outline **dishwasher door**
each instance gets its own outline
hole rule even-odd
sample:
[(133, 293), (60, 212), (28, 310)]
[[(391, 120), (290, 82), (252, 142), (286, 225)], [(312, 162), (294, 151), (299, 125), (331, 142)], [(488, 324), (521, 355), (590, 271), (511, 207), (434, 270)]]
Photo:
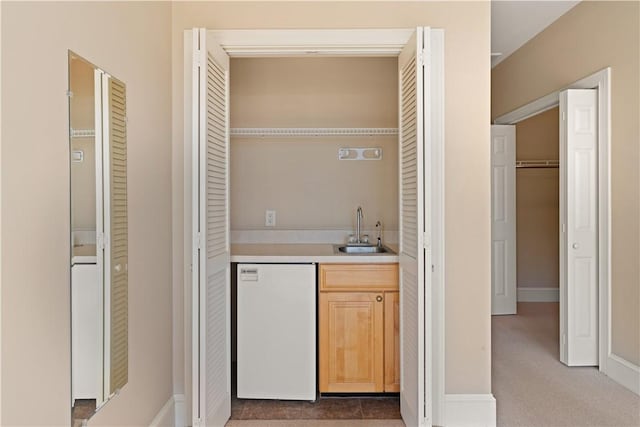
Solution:
[(315, 264), (237, 264), (237, 398), (262, 399), (304, 400), (313, 401), (316, 397), (316, 271)]

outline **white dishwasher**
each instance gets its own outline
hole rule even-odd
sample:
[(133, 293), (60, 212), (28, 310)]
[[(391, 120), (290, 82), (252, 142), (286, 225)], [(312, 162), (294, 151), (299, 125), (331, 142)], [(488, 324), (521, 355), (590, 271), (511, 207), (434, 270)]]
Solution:
[(316, 296), (315, 275), (316, 269), (314, 264), (238, 264), (237, 269), (237, 397), (252, 399), (316, 400)]

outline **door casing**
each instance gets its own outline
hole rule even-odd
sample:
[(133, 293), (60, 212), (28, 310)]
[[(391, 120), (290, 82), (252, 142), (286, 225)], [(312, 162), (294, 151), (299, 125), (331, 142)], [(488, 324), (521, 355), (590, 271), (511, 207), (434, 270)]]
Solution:
[(553, 108), (559, 105), (560, 92), (567, 89), (597, 89), (598, 93), (598, 190), (598, 267), (599, 271), (598, 276), (599, 289), (598, 294), (598, 334), (599, 338), (598, 351), (598, 369), (607, 375), (607, 360), (612, 355), (610, 327), (611, 323), (610, 315), (611, 275), (611, 201), (610, 197), (611, 169), (610, 143), (611, 139), (611, 68), (608, 67), (534, 101), (495, 119), (493, 124), (514, 124)]
[[(428, 305), (425, 309), (428, 314), (425, 341), (428, 345), (426, 370), (431, 372), (430, 402), (431, 422), (435, 425), (445, 425), (444, 336), (444, 187), (444, 29), (431, 29), (436, 42), (432, 47), (434, 57), (431, 65), (431, 71), (440, 83), (432, 88), (431, 105), (434, 120), (431, 132), (434, 146), (429, 167), (434, 190), (430, 196), (433, 221), (433, 229), (429, 241), (432, 252), (432, 287), (426, 290)], [(397, 56), (416, 28), (402, 29), (384, 29), (300, 30), (208, 30), (207, 33), (214, 33), (218, 42), (231, 57), (270, 57), (304, 55), (311, 49), (319, 54), (327, 54), (349, 56)], [(191, 349), (192, 299), (191, 291), (192, 271), (197, 267), (187, 261), (184, 267), (185, 296), (184, 300), (185, 354), (185, 408), (190, 408)], [(192, 30), (184, 30), (184, 137), (186, 142), (191, 140), (193, 113), (189, 99), (193, 78), (191, 70), (192, 42)], [(184, 260), (192, 260), (191, 249), (193, 245), (191, 199), (187, 196), (184, 201)], [(195, 190), (191, 186), (192, 168), (191, 144), (184, 144), (184, 195), (191, 195)]]

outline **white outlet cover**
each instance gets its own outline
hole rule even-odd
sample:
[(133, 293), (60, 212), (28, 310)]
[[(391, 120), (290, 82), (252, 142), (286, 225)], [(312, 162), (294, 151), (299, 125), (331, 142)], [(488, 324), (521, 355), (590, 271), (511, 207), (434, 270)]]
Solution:
[(275, 227), (276, 223), (276, 211), (274, 210), (266, 210), (265, 215), (265, 226), (271, 227)]

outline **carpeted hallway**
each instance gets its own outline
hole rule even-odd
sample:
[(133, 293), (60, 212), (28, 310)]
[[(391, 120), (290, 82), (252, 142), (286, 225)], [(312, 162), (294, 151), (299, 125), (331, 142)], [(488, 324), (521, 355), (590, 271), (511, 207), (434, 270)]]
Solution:
[(556, 426), (560, 427), (615, 426), (640, 426), (640, 397), (611, 380), (595, 368), (567, 367), (559, 361), (559, 322), (558, 303), (518, 303), (518, 315), (508, 316), (492, 316), (492, 381), (493, 393), (497, 401), (497, 425), (508, 427), (524, 426), (529, 427)]

